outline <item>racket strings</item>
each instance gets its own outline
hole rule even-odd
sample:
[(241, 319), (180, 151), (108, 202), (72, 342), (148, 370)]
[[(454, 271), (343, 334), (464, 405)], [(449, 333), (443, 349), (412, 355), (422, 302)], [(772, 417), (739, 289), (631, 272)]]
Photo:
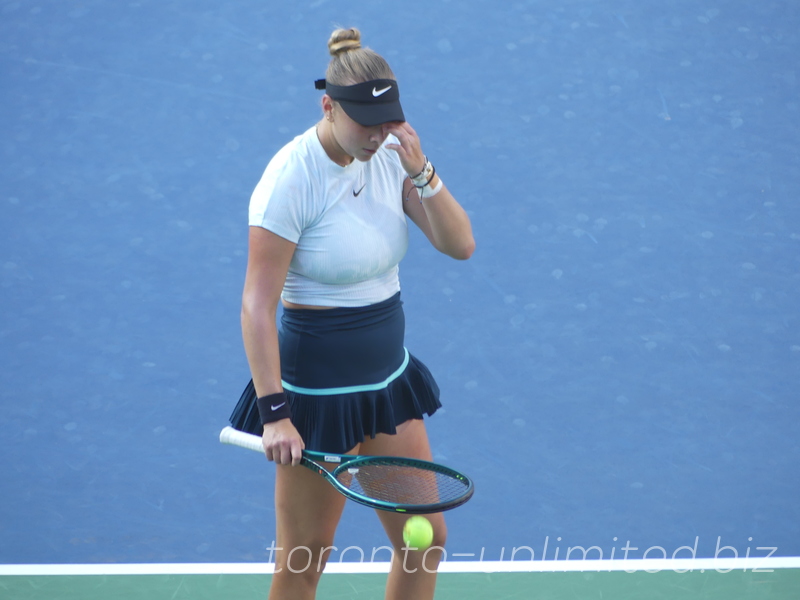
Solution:
[(370, 462), (351, 469), (344, 470), (336, 475), (338, 481), (355, 493), (382, 501), (407, 505), (423, 505), (450, 502), (462, 497), (469, 488), (469, 484), (461, 479), (450, 474), (414, 466), (391, 463)]

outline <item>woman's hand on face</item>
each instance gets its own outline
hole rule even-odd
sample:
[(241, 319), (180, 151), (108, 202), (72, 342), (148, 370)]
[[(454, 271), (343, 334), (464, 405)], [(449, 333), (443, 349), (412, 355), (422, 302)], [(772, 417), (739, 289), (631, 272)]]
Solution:
[(305, 446), (301, 436), (290, 420), (288, 418), (264, 425), (262, 443), (267, 459), (281, 465), (298, 465), (302, 456), (302, 451)]
[(386, 144), (386, 147), (398, 153), (402, 165), (409, 177), (413, 177), (419, 174), (424, 168), (426, 161), (424, 153), (422, 152), (420, 140), (414, 129), (406, 122), (391, 122), (383, 125), (383, 131), (384, 135), (392, 135), (396, 137), (400, 143), (398, 144)]

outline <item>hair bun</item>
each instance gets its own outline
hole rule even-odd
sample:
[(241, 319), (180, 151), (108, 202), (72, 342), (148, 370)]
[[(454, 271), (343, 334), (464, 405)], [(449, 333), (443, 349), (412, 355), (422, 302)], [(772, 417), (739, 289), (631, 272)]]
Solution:
[(338, 29), (333, 32), (328, 42), (328, 48), (331, 55), (335, 57), (341, 54), (353, 50), (361, 49), (361, 34), (359, 30), (354, 27), (349, 29)]

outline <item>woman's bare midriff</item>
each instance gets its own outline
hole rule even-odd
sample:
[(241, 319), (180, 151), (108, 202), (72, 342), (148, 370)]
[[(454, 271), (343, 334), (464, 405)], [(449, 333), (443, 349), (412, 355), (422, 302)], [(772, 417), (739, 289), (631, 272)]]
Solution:
[(326, 306), (317, 306), (297, 304), (282, 300), (283, 308), (294, 309), (322, 310), (327, 310), (336, 307)]

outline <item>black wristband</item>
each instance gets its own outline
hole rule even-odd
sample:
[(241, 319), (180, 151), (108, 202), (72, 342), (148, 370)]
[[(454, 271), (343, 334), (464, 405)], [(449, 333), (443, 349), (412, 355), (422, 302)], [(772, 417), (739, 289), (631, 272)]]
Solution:
[(256, 402), (262, 424), (266, 424), (287, 418), (291, 418), (291, 410), (287, 399), (284, 393), (282, 392), (257, 398)]

